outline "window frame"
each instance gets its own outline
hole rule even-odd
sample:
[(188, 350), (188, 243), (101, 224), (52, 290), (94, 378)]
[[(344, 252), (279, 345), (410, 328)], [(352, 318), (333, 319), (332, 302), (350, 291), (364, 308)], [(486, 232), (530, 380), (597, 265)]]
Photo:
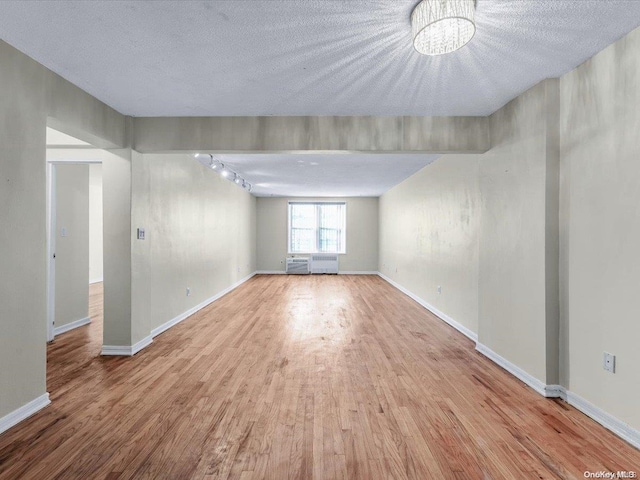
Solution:
[[(294, 255), (330, 254), (343, 255), (347, 252), (346, 242), (347, 234), (347, 201), (287, 201), (287, 255)], [(292, 233), (292, 205), (311, 205), (316, 207), (316, 217), (314, 229), (315, 233), (315, 237), (316, 251), (292, 251), (291, 233)], [(340, 229), (342, 242), (342, 247), (339, 251), (333, 252), (324, 252), (319, 250), (320, 242), (320, 229), (318, 220), (319, 216), (320, 207), (326, 205), (338, 205), (343, 206), (342, 225)]]

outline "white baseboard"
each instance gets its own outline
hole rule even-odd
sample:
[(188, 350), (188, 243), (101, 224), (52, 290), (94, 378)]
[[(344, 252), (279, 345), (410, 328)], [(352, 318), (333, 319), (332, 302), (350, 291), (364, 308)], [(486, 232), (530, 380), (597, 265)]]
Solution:
[(121, 346), (103, 345), (101, 351), (101, 356), (131, 356), (131, 346)]
[(343, 275), (378, 275), (378, 271), (339, 271), (338, 274)]
[[(339, 271), (338, 274), (343, 275), (378, 275), (378, 271)], [(256, 274), (263, 275), (281, 275), (286, 274), (286, 271), (272, 270), (267, 270), (263, 271), (257, 271)]]
[(102, 349), (101, 354), (105, 356), (133, 356), (141, 350), (149, 345), (153, 342), (153, 337), (149, 335), (133, 345), (129, 346), (113, 346), (103, 345)]
[(478, 343), (475, 349), (522, 381), (541, 395), (548, 398), (560, 398), (568, 403), (615, 434), (635, 447), (640, 449), (640, 431), (633, 428), (610, 414), (595, 406), (583, 398), (560, 385), (546, 385), (542, 382), (494, 352), (483, 344)]
[(183, 313), (156, 328), (151, 331), (151, 336), (155, 337), (189, 317), (232, 291), (253, 277), (258, 272), (254, 272), (235, 283), (234, 284)]
[(476, 345), (476, 350), (497, 364), (530, 387), (542, 396), (549, 397), (559, 397), (560, 395), (556, 388), (560, 386), (548, 386), (543, 382), (536, 378), (498, 354), (486, 346), (478, 342)]
[(131, 356), (135, 355), (137, 353), (149, 345), (153, 342), (153, 336), (149, 335), (138, 342), (131, 346)]
[(541, 395), (549, 398), (562, 397), (564, 389), (559, 385), (547, 385), (499, 355), (486, 346), (478, 342), (478, 338), (477, 334), (451, 318), (391, 279), (378, 271), (378, 275), (393, 286), (408, 296), (441, 319), (472, 340), (476, 342), (476, 350), (478, 351), (532, 388)]
[(640, 431), (633, 428), (610, 414), (595, 406), (586, 400), (571, 391), (565, 391), (566, 401), (577, 409), (632, 445), (636, 448), (640, 449)]
[(105, 356), (132, 356), (152, 343), (154, 338), (207, 306), (233, 290), (253, 277), (258, 272), (254, 272), (235, 283), (229, 287), (179, 315), (156, 328), (151, 331), (150, 335), (146, 337), (132, 346), (115, 346), (103, 345), (101, 354)]
[(380, 272), (376, 272), (376, 274), (400, 291), (411, 298), (425, 308), (473, 341), (477, 342), (478, 338), (477, 334), (434, 307), (422, 299), (388, 277)]
[(101, 278), (91, 279), (89, 280), (89, 284), (92, 284), (99, 283), (103, 282), (103, 277), (99, 277)]
[(54, 327), (54, 337), (61, 334), (82, 326), (89, 324), (91, 321), (90, 317), (87, 317), (80, 319), (58, 327)]
[(555, 384), (551, 384), (549, 385), (545, 385), (545, 398), (560, 398), (565, 401), (567, 401), (566, 389), (563, 386)]
[(49, 399), (49, 394), (45, 393), (10, 413), (1, 418), (0, 419), (0, 434), (6, 431), (20, 422), (26, 419), (51, 403)]

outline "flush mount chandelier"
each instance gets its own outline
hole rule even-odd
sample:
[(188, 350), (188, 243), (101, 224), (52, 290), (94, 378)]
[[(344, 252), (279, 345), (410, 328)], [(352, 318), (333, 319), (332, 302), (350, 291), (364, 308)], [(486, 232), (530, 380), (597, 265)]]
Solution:
[(475, 34), (476, 28), (474, 20), (475, 8), (475, 0), (422, 0), (415, 8), (411, 15), (412, 32), (415, 49), (421, 54), (433, 56), (441, 55), (453, 52), (461, 48), (469, 42)]
[(245, 190), (251, 193), (253, 186), (245, 180), (237, 173), (232, 170), (218, 159), (210, 154), (197, 153), (193, 157), (205, 166), (219, 173), (225, 178), (233, 182)]

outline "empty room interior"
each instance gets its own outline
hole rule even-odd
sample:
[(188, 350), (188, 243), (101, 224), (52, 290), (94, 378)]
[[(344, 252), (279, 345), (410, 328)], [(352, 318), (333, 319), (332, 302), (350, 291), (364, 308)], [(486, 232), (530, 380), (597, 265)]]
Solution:
[(535, 479), (638, 478), (640, 472), (640, 0), (299, 0), (135, 1), (0, 1), (0, 479)]

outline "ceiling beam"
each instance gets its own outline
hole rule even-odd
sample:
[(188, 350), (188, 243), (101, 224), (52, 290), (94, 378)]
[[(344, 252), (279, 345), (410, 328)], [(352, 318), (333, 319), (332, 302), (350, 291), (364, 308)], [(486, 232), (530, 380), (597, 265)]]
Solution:
[(207, 152), (227, 153), (328, 152), (394, 153), (483, 153), (490, 149), (489, 117), (465, 117), (325, 116), (310, 117), (294, 116), (266, 116), (262, 117), (140, 117), (134, 119), (134, 149), (142, 153)]

